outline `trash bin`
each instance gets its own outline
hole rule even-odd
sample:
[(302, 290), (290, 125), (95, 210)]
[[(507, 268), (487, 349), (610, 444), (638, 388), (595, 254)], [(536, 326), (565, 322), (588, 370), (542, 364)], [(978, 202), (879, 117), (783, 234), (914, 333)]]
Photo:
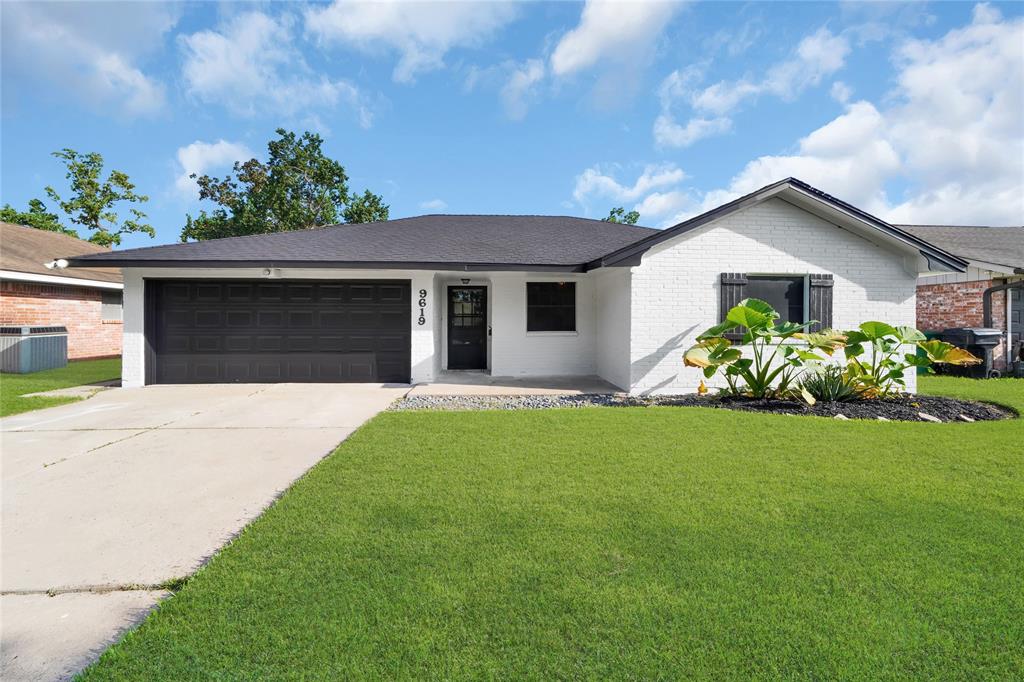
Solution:
[(28, 327), (0, 326), (0, 371), (7, 373), (15, 373), (22, 374), (67, 366), (67, 329), (62, 326)]

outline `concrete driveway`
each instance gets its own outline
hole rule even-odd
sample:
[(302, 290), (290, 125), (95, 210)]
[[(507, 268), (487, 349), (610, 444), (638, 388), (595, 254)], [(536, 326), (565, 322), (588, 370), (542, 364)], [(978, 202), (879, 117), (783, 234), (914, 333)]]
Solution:
[(408, 387), (324, 384), (161, 386), (105, 391), (86, 401), (0, 420), (2, 455), (2, 556), (0, 560), (2, 679), (59, 679), (69, 677), (93, 660), (123, 629), (136, 623), (165, 593), (158, 587), (166, 581), (190, 574), (294, 481), (368, 419), (408, 391)]

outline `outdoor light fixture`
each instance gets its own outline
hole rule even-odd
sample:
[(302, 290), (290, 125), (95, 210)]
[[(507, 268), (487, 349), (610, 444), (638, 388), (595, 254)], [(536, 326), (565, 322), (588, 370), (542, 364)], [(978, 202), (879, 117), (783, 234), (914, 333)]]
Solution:
[(275, 279), (280, 278), (280, 270), (275, 268), (267, 268), (263, 270), (263, 275), (269, 279)]
[(462, 284), (465, 285), (469, 284), (471, 280), (467, 278), (460, 279)]

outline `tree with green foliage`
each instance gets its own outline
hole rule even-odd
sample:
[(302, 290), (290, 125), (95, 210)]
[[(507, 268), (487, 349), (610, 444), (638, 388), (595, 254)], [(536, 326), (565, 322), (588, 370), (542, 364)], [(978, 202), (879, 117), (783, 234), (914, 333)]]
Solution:
[(210, 212), (202, 210), (196, 218), (188, 214), (181, 236), (182, 241), (207, 239), (307, 229), (340, 222), (357, 223), (387, 220), (389, 209), (381, 197), (367, 190), (360, 196), (349, 195), (348, 177), (342, 164), (322, 153), (323, 139), (318, 135), (307, 131), (300, 136), (283, 129), (276, 129), (278, 139), (268, 142), (268, 161), (264, 163), (256, 159), (235, 163), (231, 174), (223, 178), (192, 174), (199, 187), (200, 199), (212, 201), (218, 206)]
[(611, 209), (608, 217), (602, 219), (602, 221), (607, 222), (634, 225), (638, 222), (640, 216), (639, 212), (634, 210), (626, 213), (624, 207), (616, 207)]
[(106, 180), (101, 181), (100, 177), (103, 171), (103, 157), (95, 152), (81, 155), (73, 149), (66, 148), (52, 155), (64, 162), (67, 170), (66, 177), (70, 182), (70, 195), (66, 201), (50, 186), (45, 187), (47, 193), (69, 217), (72, 223), (83, 226), (90, 231), (89, 241), (102, 246), (120, 245), (121, 235), (129, 233), (144, 233), (155, 238), (155, 229), (144, 221), (146, 214), (133, 206), (128, 208), (131, 218), (122, 220), (114, 210), (115, 205), (122, 201), (131, 204), (141, 204), (148, 201), (148, 196), (135, 193), (135, 186), (124, 171), (111, 170)]
[(27, 211), (20, 211), (14, 208), (9, 204), (5, 204), (0, 211), (0, 221), (64, 234), (78, 238), (77, 231), (62, 225), (58, 215), (50, 212), (40, 199), (35, 198), (30, 200)]

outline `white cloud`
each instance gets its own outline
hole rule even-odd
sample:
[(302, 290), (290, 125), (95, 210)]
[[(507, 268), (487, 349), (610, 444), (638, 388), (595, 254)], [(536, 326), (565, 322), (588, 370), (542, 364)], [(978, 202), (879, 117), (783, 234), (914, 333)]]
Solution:
[[(683, 219), (782, 178), (792, 175), (892, 222), (963, 224), (1024, 224), (1024, 74), (1024, 19), (1004, 20), (994, 8), (983, 4), (976, 6), (972, 23), (935, 40), (911, 40), (896, 50), (897, 86), (885, 99), (884, 109), (864, 100), (849, 104), (845, 113), (801, 139), (794, 154), (765, 156), (752, 160), (722, 189), (707, 192), (700, 201), (675, 217)], [(893, 182), (906, 186), (896, 193), (888, 189)]]
[(623, 184), (612, 175), (619, 168), (615, 167), (605, 169), (599, 166), (588, 168), (577, 176), (573, 195), (576, 202), (585, 207), (599, 201), (609, 205), (632, 204), (632, 209), (639, 210), (643, 224), (649, 224), (666, 214), (677, 211), (688, 201), (686, 193), (676, 188), (687, 178), (686, 173), (675, 165), (669, 163), (646, 165), (632, 184)]
[(221, 104), (238, 114), (251, 115), (261, 111), (287, 115), (307, 114), (310, 108), (330, 108), (341, 105), (353, 108), (360, 126), (367, 128), (372, 124), (372, 112), (358, 88), (350, 82), (314, 74), (293, 44), (292, 19), (287, 15), (276, 18), (255, 10), (228, 18), (218, 30), (204, 30), (179, 38), (184, 56), (183, 74), (188, 93), (203, 102)]
[(633, 207), (640, 213), (642, 223), (646, 225), (658, 223), (658, 226), (664, 227), (674, 223), (673, 217), (687, 207), (693, 204), (693, 200), (689, 192), (684, 190), (672, 190), (664, 192), (653, 192)]
[(500, 28), (514, 19), (517, 13), (515, 5), (505, 2), (412, 2), (400, 0), (384, 0), (376, 2), (336, 0), (330, 6), (308, 8), (305, 13), (305, 30), (324, 43), (343, 43), (370, 53), (393, 50), (401, 55), (392, 77), (399, 82), (412, 82), (418, 74), (443, 67), (445, 54), (455, 47), (476, 47), (484, 42)]
[(448, 205), (445, 201), (439, 198), (435, 198), (435, 199), (424, 201), (419, 204), (419, 208), (426, 211), (437, 212), (443, 211), (447, 209)]
[[(662, 102), (662, 112), (655, 121), (654, 135), (657, 145), (668, 147), (685, 147), (702, 138), (726, 132), (731, 128), (731, 121), (728, 117), (746, 100), (766, 93), (789, 101), (808, 88), (819, 84), (825, 77), (834, 73), (843, 67), (851, 48), (845, 36), (832, 34), (828, 29), (822, 27), (799, 43), (792, 57), (770, 67), (761, 79), (753, 80), (746, 78), (734, 81), (720, 81), (701, 90), (694, 90), (691, 85), (700, 73), (675, 71), (664, 80), (659, 91)], [(686, 101), (695, 113), (685, 125), (679, 124), (672, 113), (673, 106), (680, 100)]]
[(704, 118), (691, 118), (684, 127), (676, 122), (671, 115), (662, 113), (656, 120), (654, 126), (654, 137), (657, 145), (668, 147), (686, 147), (703, 138), (724, 133), (731, 129), (732, 123), (729, 118), (721, 117), (708, 119)]
[(537, 59), (530, 59), (515, 68), (508, 80), (501, 90), (501, 98), (508, 116), (514, 120), (520, 120), (526, 116), (528, 105), (527, 100), (534, 96), (536, 88), (545, 76), (545, 68), (543, 62)]
[(648, 1), (622, 2), (618, 0), (588, 0), (583, 9), (579, 25), (563, 36), (552, 53), (550, 63), (553, 74), (557, 76), (567, 76), (589, 68), (603, 61), (635, 61), (646, 56), (651, 47), (681, 3), (656, 0)]
[(853, 91), (851, 87), (842, 81), (837, 81), (832, 84), (830, 91), (831, 97), (842, 104), (846, 104), (851, 98), (853, 94)]
[(513, 120), (523, 119), (546, 78), (563, 79), (599, 66), (603, 67), (593, 87), (594, 103), (604, 107), (614, 106), (637, 88), (637, 71), (650, 59), (659, 36), (682, 3), (644, 0), (629, 3), (618, 0), (587, 0), (582, 10), (579, 24), (560, 38), (549, 56), (528, 59), (520, 63), (509, 61), (487, 68), (471, 67), (465, 81), (467, 92), (482, 84), (491, 84), (500, 77), (503, 82), (497, 88), (506, 113)]
[(198, 189), (195, 181), (188, 176), (192, 174), (202, 175), (213, 169), (231, 166), (237, 161), (245, 161), (255, 156), (243, 143), (231, 142), (221, 139), (213, 143), (197, 141), (178, 149), (176, 156), (181, 172), (175, 182), (176, 189), (185, 197), (195, 200), (198, 196)]
[(79, 3), (19, 3), (2, 4), (2, 59), (4, 66), (5, 89), (12, 74), (23, 78), (28, 82), (42, 78), (57, 84), (61, 90), (97, 109), (110, 111), (129, 116), (152, 115), (164, 110), (165, 86), (159, 80), (143, 71), (139, 64), (162, 43), (164, 35), (176, 24), (180, 9), (175, 6), (152, 3), (113, 4)]

